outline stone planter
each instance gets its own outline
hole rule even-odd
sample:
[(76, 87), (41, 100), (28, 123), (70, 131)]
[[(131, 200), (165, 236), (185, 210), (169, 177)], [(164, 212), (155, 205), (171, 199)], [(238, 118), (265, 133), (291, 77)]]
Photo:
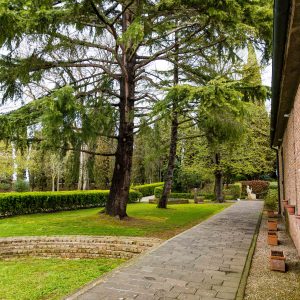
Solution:
[(268, 231), (277, 231), (277, 220), (270, 219), (267, 221)]
[(286, 205), (286, 209), (287, 211), (290, 215), (294, 215), (295, 213), (295, 205)]
[(268, 234), (268, 245), (277, 246), (278, 244), (278, 237), (277, 232), (271, 231), (269, 231)]
[(284, 272), (286, 271), (285, 262), (285, 258), (283, 252), (284, 251), (277, 251), (271, 250), (270, 263), (270, 269), (276, 271)]

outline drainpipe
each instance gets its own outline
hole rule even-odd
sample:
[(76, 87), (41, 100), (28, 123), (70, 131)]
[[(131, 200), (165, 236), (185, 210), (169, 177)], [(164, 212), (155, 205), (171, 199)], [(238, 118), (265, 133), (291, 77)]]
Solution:
[(279, 167), (279, 160), (278, 147), (276, 147), (272, 146), (271, 149), (275, 151), (276, 151), (276, 162), (277, 174), (278, 190), (278, 214), (281, 214), (281, 210), (280, 193), (280, 184)]

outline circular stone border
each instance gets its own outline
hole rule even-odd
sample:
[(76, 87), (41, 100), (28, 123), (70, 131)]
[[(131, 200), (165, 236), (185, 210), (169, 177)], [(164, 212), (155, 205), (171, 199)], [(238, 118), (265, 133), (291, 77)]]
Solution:
[(56, 257), (69, 259), (82, 258), (99, 258), (103, 257), (110, 258), (118, 258), (129, 259), (151, 248), (160, 244), (162, 240), (155, 238), (134, 237), (114, 236), (50, 236), (39, 236), (35, 237), (18, 237), (0, 238), (0, 257), (1, 259), (26, 256), (39, 257)]

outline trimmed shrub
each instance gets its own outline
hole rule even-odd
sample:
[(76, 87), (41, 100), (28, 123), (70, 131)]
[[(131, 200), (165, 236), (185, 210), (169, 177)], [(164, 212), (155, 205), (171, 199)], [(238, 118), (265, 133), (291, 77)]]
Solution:
[(154, 194), (155, 198), (160, 198), (162, 194), (163, 191), (163, 187), (156, 187), (154, 190)]
[(192, 193), (181, 193), (173, 192), (175, 193), (170, 193), (169, 198), (176, 199), (194, 199), (194, 197)]
[(131, 188), (139, 192), (143, 195), (143, 197), (154, 195), (154, 191), (156, 187), (163, 187), (164, 183), (163, 182), (160, 182), (156, 183), (148, 184), (132, 186)]
[(240, 183), (236, 183), (234, 184), (230, 184), (227, 186), (225, 186), (224, 191), (225, 199), (231, 200), (235, 200), (236, 199), (241, 198), (242, 187)]
[(274, 188), (271, 189), (270, 188), (265, 198), (265, 207), (270, 210), (277, 210), (278, 206), (278, 190)]
[(1, 184), (0, 182), (0, 190), (5, 191), (10, 191), (11, 187), (12, 186), (8, 183), (6, 183), (2, 182)]
[(246, 188), (248, 184), (251, 189), (252, 187), (252, 192), (257, 195), (257, 198), (264, 198), (266, 195), (268, 191), (269, 187), (269, 182), (267, 181), (257, 180), (254, 180), (250, 181), (241, 181), (242, 187), (242, 193), (243, 195), (247, 195)]
[[(169, 198), (176, 199), (193, 199), (194, 197), (192, 193), (183, 193), (171, 192), (169, 196)], [(163, 190), (163, 187), (156, 187), (154, 191), (155, 198), (160, 198), (162, 194)]]
[(214, 201), (215, 199), (215, 194), (213, 193), (205, 192), (201, 192), (200, 191), (199, 196), (201, 196), (205, 198), (203, 199), (210, 200)]
[[(72, 191), (50, 192), (36, 192), (14, 193), (6, 193), (0, 194), (0, 216), (6, 216), (26, 214), (61, 211), (66, 210), (70, 210), (82, 208), (103, 207), (105, 205), (109, 195), (109, 190), (96, 190), (92, 191)], [(131, 190), (129, 194), (129, 203), (138, 201), (143, 196), (138, 191)]]
[(13, 188), (15, 192), (28, 192), (29, 190), (29, 184), (28, 182), (24, 180), (19, 179), (14, 183)]
[(269, 188), (270, 189), (276, 189), (277, 191), (278, 187), (278, 182), (276, 181), (272, 181), (271, 183), (270, 181)]

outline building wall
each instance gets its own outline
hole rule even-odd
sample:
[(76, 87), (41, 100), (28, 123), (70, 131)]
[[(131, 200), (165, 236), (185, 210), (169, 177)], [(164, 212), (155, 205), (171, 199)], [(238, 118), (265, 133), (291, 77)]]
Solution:
[[(294, 104), (294, 106), (290, 114), (286, 130), (284, 135), (282, 144), (279, 150), (279, 179), (281, 191), (281, 200), (289, 200), (289, 204), (296, 205), (295, 211), (296, 215), (300, 215), (300, 85), (299, 85)], [(299, 255), (300, 253), (300, 222), (293, 216), (288, 216), (289, 222), (289, 230), (292, 238), (297, 248)]]

